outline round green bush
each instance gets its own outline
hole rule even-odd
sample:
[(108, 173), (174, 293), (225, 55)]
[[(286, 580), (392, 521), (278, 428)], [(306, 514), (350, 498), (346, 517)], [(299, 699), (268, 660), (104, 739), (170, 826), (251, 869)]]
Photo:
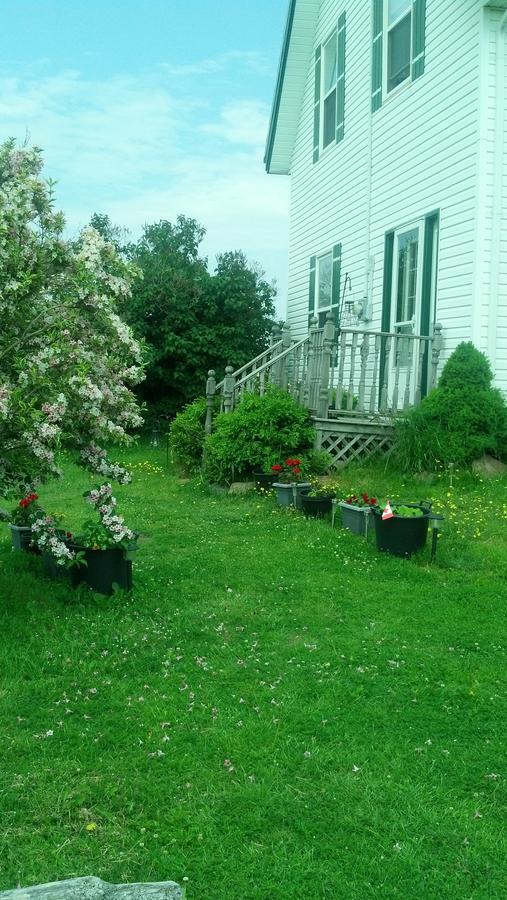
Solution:
[(272, 387), (263, 395), (245, 394), (236, 409), (231, 413), (217, 415), (212, 434), (205, 439), (203, 473), (208, 482), (224, 484), (238, 478), (249, 477), (253, 471), (269, 471), (271, 465), (290, 455), (300, 455), (312, 448), (315, 434), (308, 411), (302, 407), (285, 391)]
[(198, 398), (183, 409), (172, 421), (169, 430), (169, 446), (172, 452), (173, 459), (179, 471), (183, 474), (192, 474), (200, 469), (202, 462), (203, 448), (205, 436), (206, 398)]
[(459, 467), (466, 466), (486, 453), (501, 459), (507, 458), (507, 406), (501, 392), (491, 386), (492, 374), (488, 359), (469, 342), (458, 346), (445, 365), (437, 388), (430, 392), (419, 405), (401, 415), (395, 425), (394, 457), (398, 465), (403, 469), (411, 471), (434, 470), (451, 463)]

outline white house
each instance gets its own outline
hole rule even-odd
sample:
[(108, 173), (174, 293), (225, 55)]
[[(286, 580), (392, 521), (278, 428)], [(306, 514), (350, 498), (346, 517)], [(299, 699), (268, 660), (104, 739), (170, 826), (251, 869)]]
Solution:
[[(363, 390), (373, 381), (373, 366), (386, 367), (390, 397), (415, 399), (427, 389), (431, 373), (431, 340), (435, 323), (441, 323), (443, 344), (439, 367), (458, 343), (469, 339), (489, 356), (499, 387), (507, 389), (507, 0), (290, 0), (265, 157), (267, 172), (291, 177), (288, 312), (293, 339), (307, 336), (309, 319), (315, 314), (321, 327), (329, 311), (339, 327), (354, 329), (342, 338), (344, 351), (361, 354)], [(426, 342), (392, 337), (366, 347), (370, 362), (365, 361), (360, 337), (362, 332), (429, 337)]]

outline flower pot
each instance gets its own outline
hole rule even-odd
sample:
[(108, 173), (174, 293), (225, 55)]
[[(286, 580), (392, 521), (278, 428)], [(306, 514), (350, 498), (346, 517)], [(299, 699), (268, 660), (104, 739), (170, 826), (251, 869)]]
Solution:
[(115, 585), (126, 590), (132, 590), (132, 562), (125, 558), (125, 551), (121, 548), (113, 548), (102, 550), (93, 550), (75, 545), (69, 545), (71, 549), (77, 552), (83, 552), (86, 565), (79, 565), (71, 568), (71, 579), (73, 586), (84, 582), (93, 590), (102, 594), (111, 595)]
[(372, 509), (374, 520), (377, 549), (401, 557), (407, 558), (424, 547), (426, 543), (430, 513), (428, 507), (418, 504), (407, 503), (403, 505), (424, 510), (422, 516), (412, 518), (395, 515), (391, 518), (382, 520), (382, 509), (376, 508)]
[(367, 517), (369, 516), (371, 507), (367, 506), (361, 507), (346, 503), (345, 501), (340, 501), (339, 505), (341, 509), (342, 521), (343, 526), (355, 534), (365, 536), (367, 532)]
[(307, 515), (317, 517), (322, 517), (330, 513), (332, 508), (332, 496), (319, 496), (313, 497), (303, 494), (301, 497), (301, 503), (303, 512)]
[(42, 563), (46, 575), (53, 580), (69, 578), (69, 570), (66, 566), (58, 565), (54, 557), (50, 553), (42, 552)]
[(30, 526), (18, 526), (10, 523), (13, 550), (15, 549), (36, 554), (40, 552), (36, 546), (30, 546), (33, 538), (33, 533)]
[(301, 501), (302, 495), (308, 493), (312, 488), (311, 483), (307, 482), (284, 483), (274, 482), (272, 486), (275, 491), (279, 505), (285, 507), (294, 506), (298, 509), (301, 509)]
[(273, 473), (257, 472), (253, 472), (253, 480), (255, 481), (256, 489), (257, 491), (266, 490), (271, 490), (273, 485), (277, 480), (277, 475)]

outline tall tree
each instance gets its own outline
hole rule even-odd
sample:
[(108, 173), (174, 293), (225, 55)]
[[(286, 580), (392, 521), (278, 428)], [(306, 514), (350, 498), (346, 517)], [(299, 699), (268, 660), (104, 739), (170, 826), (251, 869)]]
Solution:
[(173, 415), (187, 402), (202, 393), (208, 369), (213, 368), (222, 374), (226, 363), (237, 367), (259, 353), (264, 347), (273, 322), (275, 288), (264, 280), (262, 271), (248, 265), (245, 255), (241, 252), (230, 252), (219, 255), (213, 275), (208, 271), (207, 260), (198, 254), (205, 231), (194, 219), (179, 215), (174, 225), (166, 220), (146, 227), (143, 236), (137, 244), (133, 257), (143, 276), (136, 284), (127, 306), (128, 321), (147, 344), (147, 377), (140, 389), (142, 398), (150, 407), (153, 416)]
[(93, 228), (85, 228), (74, 243), (63, 240), (64, 217), (54, 210), (51, 186), (42, 176), (42, 154), (38, 149), (17, 148), (11, 139), (0, 146), (0, 495), (23, 490), (58, 474), (58, 450), (64, 446), (81, 452), (82, 462), (105, 476), (123, 476), (119, 466), (109, 464), (100, 443), (129, 442), (129, 429), (143, 423), (131, 387), (142, 378), (142, 352), (130, 329), (120, 317), (136, 271), (134, 266), (125, 262)]

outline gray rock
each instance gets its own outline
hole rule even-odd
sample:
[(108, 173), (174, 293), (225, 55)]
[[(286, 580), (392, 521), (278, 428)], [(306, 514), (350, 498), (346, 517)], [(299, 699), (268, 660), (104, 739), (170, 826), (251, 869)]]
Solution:
[(491, 478), (500, 477), (507, 472), (507, 467), (503, 462), (488, 455), (485, 455), (472, 463), (472, 470), (486, 478)]
[(107, 883), (96, 877), (90, 876), (80, 878), (43, 884), (0, 892), (0, 900), (146, 900), (183, 900), (184, 895), (181, 887), (174, 882), (141, 883), (116, 885)]
[(254, 490), (256, 486), (256, 482), (232, 482), (229, 488), (229, 494), (243, 494)]

